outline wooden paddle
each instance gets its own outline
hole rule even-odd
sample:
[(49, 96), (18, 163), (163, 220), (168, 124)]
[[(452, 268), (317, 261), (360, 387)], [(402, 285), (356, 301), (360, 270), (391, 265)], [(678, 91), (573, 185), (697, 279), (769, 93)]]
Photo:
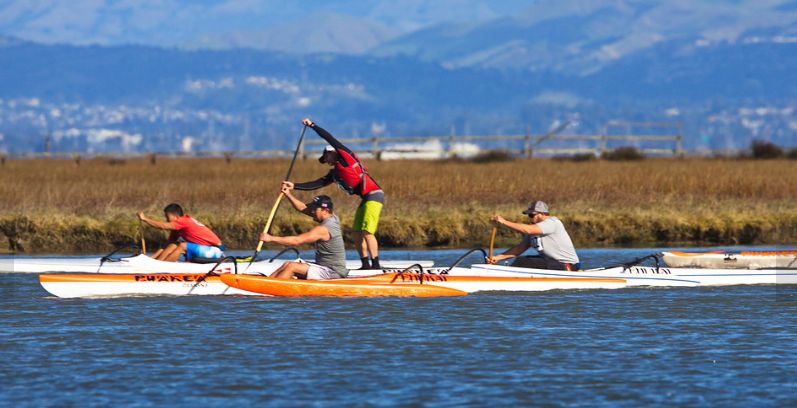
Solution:
[(147, 252), (146, 247), (146, 243), (144, 235), (144, 230), (143, 221), (139, 220), (139, 229), (141, 244), (141, 253), (145, 256)]
[[(275, 203), (270, 212), (266, 223), (262, 232), (267, 233), (269, 231), (278, 208), (281, 202), (284, 197), (284, 193), (280, 192), (280, 193)], [(299, 140), (286, 176), (284, 180), (289, 181), (299, 151), (301, 147), (307, 126), (305, 125), (302, 129)], [(255, 261), (261, 250), (264, 243), (263, 241), (259, 241), (254, 254), (251, 259), (250, 264)]]
[(497, 231), (497, 227), (493, 227), (492, 229), (489, 247), (489, 258), (493, 258), (493, 253), (496, 235)]

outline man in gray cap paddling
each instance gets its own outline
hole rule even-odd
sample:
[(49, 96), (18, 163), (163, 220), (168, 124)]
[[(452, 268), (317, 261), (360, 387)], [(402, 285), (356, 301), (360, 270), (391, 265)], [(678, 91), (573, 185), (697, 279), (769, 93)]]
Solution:
[(291, 203), (295, 210), (313, 218), (319, 225), (300, 235), (279, 237), (264, 233), (260, 233), (259, 240), (268, 243), (273, 243), (284, 246), (296, 246), (313, 244), (315, 248), (315, 263), (299, 262), (286, 262), (269, 276), (273, 278), (319, 280), (344, 278), (349, 274), (346, 267), (345, 250), (339, 218), (333, 212), (333, 203), (330, 197), (323, 195), (316, 196), (308, 203), (304, 203), (291, 194), (292, 187), (283, 185), (282, 191)]
[[(539, 269), (566, 270), (580, 270), (580, 263), (571, 239), (560, 220), (556, 217), (550, 215), (548, 205), (542, 201), (532, 201), (523, 213), (530, 218), (531, 224), (516, 223), (509, 221), (498, 215), (494, 215), (490, 220), (495, 224), (520, 233), (524, 235), (523, 241), (502, 254), (487, 259), (492, 264), (503, 260), (518, 257), (511, 266)], [(539, 254), (538, 256), (517, 257), (533, 246)]]

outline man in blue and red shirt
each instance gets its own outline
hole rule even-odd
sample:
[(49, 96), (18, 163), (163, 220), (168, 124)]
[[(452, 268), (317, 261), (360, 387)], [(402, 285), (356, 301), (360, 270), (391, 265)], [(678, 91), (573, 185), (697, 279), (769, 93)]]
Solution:
[[(359, 233), (360, 243), (358, 249), (362, 263), (362, 269), (380, 269), (377, 240), (375, 236), (385, 198), (385, 193), (369, 174), (367, 168), (359, 159), (356, 154), (325, 130), (313, 122), (308, 118), (304, 118), (303, 124), (311, 128), (329, 144), (324, 150), (319, 160), (322, 164), (327, 164), (333, 168), (325, 176), (313, 181), (295, 184), (285, 180), (282, 185), (299, 190), (315, 190), (328, 185), (334, 183), (351, 195), (358, 195), (362, 200), (355, 214), (353, 226), (353, 230)], [(369, 252), (371, 258), (369, 263)]]
[(211, 259), (221, 259), (224, 255), (222, 241), (209, 228), (192, 217), (184, 213), (182, 208), (179, 204), (173, 203), (164, 207), (165, 222), (149, 219), (141, 211), (137, 214), (140, 220), (146, 224), (159, 229), (171, 231), (167, 247), (156, 252), (152, 257), (158, 260), (174, 262), (181, 258), (184, 253), (186, 260), (190, 261), (198, 258)]

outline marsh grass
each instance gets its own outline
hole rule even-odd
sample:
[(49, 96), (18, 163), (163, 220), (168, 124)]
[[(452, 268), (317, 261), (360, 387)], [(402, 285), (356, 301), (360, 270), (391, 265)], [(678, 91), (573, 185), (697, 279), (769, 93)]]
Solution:
[[(613, 162), (602, 160), (579, 162), (534, 159), (483, 163), (460, 161), (413, 161), (369, 162), (370, 171), (386, 191), (387, 199), (379, 234), (383, 246), (467, 246), (484, 244), (489, 230), (488, 216), (496, 212), (518, 221), (524, 220), (520, 212), (531, 199), (543, 199), (566, 224), (578, 246), (623, 245), (788, 243), (797, 241), (797, 160), (649, 159), (637, 162)], [(138, 230), (134, 212), (141, 210), (160, 218), (162, 208), (171, 201), (181, 203), (189, 213), (211, 225), (231, 248), (250, 248), (278, 194), (279, 181), (283, 178), (289, 162), (279, 160), (174, 159), (159, 158), (154, 166), (148, 158), (110, 163), (109, 159), (82, 160), (79, 165), (67, 160), (13, 160), (0, 167), (0, 229), (19, 250), (80, 252), (104, 250), (124, 242), (132, 242)], [(274, 233), (292, 233), (308, 228), (312, 221), (292, 211), (285, 202), (277, 217)], [(331, 185), (321, 191), (332, 196), (338, 213), (348, 225), (359, 201)], [(297, 163), (292, 179), (306, 181), (322, 175), (329, 169), (312, 160)], [(514, 243), (518, 236), (502, 231), (498, 244)], [(163, 242), (161, 232), (147, 231), (148, 240)], [(308, 201), (314, 192), (297, 192)]]

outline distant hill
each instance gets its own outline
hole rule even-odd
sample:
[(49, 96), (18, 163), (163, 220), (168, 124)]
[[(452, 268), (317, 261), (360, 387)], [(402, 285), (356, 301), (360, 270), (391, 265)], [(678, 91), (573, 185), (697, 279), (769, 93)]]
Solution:
[(663, 41), (583, 70), (560, 69), (554, 65), (522, 70), (473, 64), (448, 64), (404, 52), (386, 56), (318, 54), (303, 55), (247, 49), (221, 50), (190, 50), (141, 46), (92, 46), (44, 45), (3, 37), (0, 46), (0, 151), (41, 151), (42, 139), (28, 135), (53, 134), (53, 150), (111, 150), (115, 149), (169, 151), (188, 145), (208, 149), (282, 148), (290, 145), (283, 134), (294, 131), (300, 117), (311, 115), (343, 135), (367, 135), (375, 125), (389, 135), (426, 135), (456, 133), (523, 133), (529, 125), (535, 133), (545, 131), (557, 120), (577, 118), (579, 126), (570, 130), (585, 133), (601, 131), (604, 122), (613, 119), (684, 121), (688, 147), (721, 148), (746, 146), (752, 137), (796, 145), (797, 119), (793, 107), (797, 89), (797, 43), (788, 36), (794, 26), (784, 28), (750, 31), (734, 42), (684, 39)]
[(603, 2), (542, 0), (515, 14), (477, 23), (456, 23), (436, 25), (389, 40), (371, 51), (376, 55), (407, 55), (453, 67), (475, 66), (534, 71), (542, 70), (583, 75), (589, 75), (611, 64), (664, 45), (679, 44), (689, 50), (696, 44), (741, 44), (756, 35), (771, 40), (777, 37), (786, 38), (794, 35), (797, 12), (795, 1), (734, 1), (648, 0)]

